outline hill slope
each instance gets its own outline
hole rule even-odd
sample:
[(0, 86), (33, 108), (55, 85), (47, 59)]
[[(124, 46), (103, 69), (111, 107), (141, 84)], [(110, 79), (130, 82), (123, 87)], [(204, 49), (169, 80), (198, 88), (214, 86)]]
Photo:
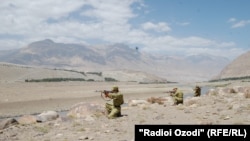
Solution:
[(144, 83), (166, 82), (167, 80), (161, 78), (144, 72), (132, 71), (123, 70), (119, 71), (96, 72), (80, 72), (72, 70), (48, 69), (50, 68), (33, 67), (29, 66), (21, 65), (6, 63), (0, 63), (0, 83), (4, 83), (21, 82), (35, 80), (49, 79), (51, 80), (56, 78), (61, 79), (75, 80), (88, 81), (107, 81), (107, 79), (111, 79), (114, 81), (121, 81), (126, 82), (133, 81), (137, 82)]
[(223, 69), (222, 70), (218, 76), (215, 78), (218, 79), (230, 78), (241, 77), (250, 76), (250, 51), (247, 52), (241, 55), (234, 60)]

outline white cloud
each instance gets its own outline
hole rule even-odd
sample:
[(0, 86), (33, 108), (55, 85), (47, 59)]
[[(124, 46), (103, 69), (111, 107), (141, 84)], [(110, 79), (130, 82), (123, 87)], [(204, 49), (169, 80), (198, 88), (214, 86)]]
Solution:
[(145, 30), (153, 30), (157, 32), (167, 32), (171, 31), (171, 28), (167, 25), (169, 24), (162, 22), (158, 22), (160, 23), (155, 24), (151, 22), (147, 22), (142, 24), (142, 28)]
[(0, 39), (1, 50), (7, 50), (16, 49), (16, 46), (21, 47), (23, 47), (27, 44), (25, 42), (17, 40), (10, 39), (6, 39), (2, 40)]
[(240, 54), (241, 54), (245, 51), (244, 50), (235, 48), (235, 43), (233, 42), (220, 42), (203, 38), (194, 36), (183, 38), (176, 38), (172, 36), (163, 36), (155, 38), (153, 37), (145, 39), (147, 40), (142, 41), (146, 47), (146, 48), (141, 49), (146, 52), (157, 53), (167, 54), (169, 55), (182, 54), (183, 56), (191, 54), (195, 54), (204, 53), (212, 54), (217, 56), (221, 56), (229, 58), (234, 58)]
[(107, 1), (103, 0), (89, 0), (88, 3), (92, 8), (82, 12), (81, 15), (86, 16), (93, 18), (96, 18), (98, 21), (103, 22), (107, 22), (113, 24), (122, 24), (127, 23), (127, 21), (131, 18), (135, 17), (137, 15), (135, 15), (130, 7), (133, 2), (136, 2), (132, 0), (121, 0), (123, 1), (111, 0)]
[(157, 47), (159, 51), (167, 49), (166, 50), (170, 48), (191, 48), (189, 47), (196, 48), (200, 48), (211, 47), (211, 46), (215, 48), (222, 47), (231, 47), (235, 44), (234, 43), (230, 43), (224, 42), (221, 43), (211, 40), (199, 37), (192, 36), (184, 38), (177, 38), (170, 36), (162, 36), (160, 37), (152, 37), (152, 38), (145, 41), (143, 42), (147, 45)]
[(231, 18), (227, 21), (230, 22), (235, 22), (236, 20), (236, 18)]
[(243, 27), (249, 24), (250, 24), (250, 20), (243, 20), (238, 22), (237, 22), (232, 25), (232, 28), (236, 28)]
[(237, 45), (233, 42), (223, 42), (219, 44), (216, 45), (219, 47), (223, 47), (221, 48), (228, 47), (233, 47)]
[[(23, 1), (15, 0), (11, 1), (3, 0), (0, 8), (0, 19), (2, 19), (0, 23), (0, 35), (19, 35), (23, 37), (22, 39), (26, 40), (27, 44), (30, 38), (34, 39), (47, 38), (51, 38), (55, 40), (60, 41), (60, 39), (71, 38), (71, 39), (67, 41), (77, 41), (77, 42), (91, 38), (101, 39), (102, 37), (104, 41), (110, 41), (114, 39), (114, 41), (121, 41), (118, 37), (123, 38), (118, 35), (122, 33), (127, 34), (130, 26), (127, 22), (129, 19), (134, 17), (135, 15), (130, 7), (131, 4), (139, 0), (125, 0), (121, 1), (113, 0), (106, 1), (106, 0), (56, 0), (58, 1), (45, 0), (41, 1), (37, 0), (21, 0)], [(76, 18), (74, 16), (69, 14), (75, 13), (85, 17)], [(87, 17), (86, 16), (92, 19), (87, 21), (80, 19), (82, 18)], [(91, 8), (84, 9), (85, 6), (91, 6)], [(52, 19), (55, 22), (47, 22)], [(17, 45), (11, 44), (17, 47), (19, 44), (15, 44)], [(73, 37), (76, 40), (72, 40)]]
[(189, 22), (183, 22), (181, 23), (177, 23), (177, 24), (182, 26), (186, 26), (190, 24)]
[[(123, 42), (131, 45), (135, 44), (139, 44), (143, 46), (145, 51), (174, 51), (187, 52), (187, 50), (192, 51), (188, 48), (194, 48), (205, 51), (211, 51), (223, 47), (228, 49), (235, 45), (231, 42), (219, 42), (212, 40), (199, 37), (191, 36), (183, 38), (179, 38), (171, 36), (161, 35), (154, 35), (151, 31), (162, 33), (172, 31), (172, 28), (165, 22), (146, 22), (141, 24), (141, 28), (137, 28), (130, 23), (130, 21), (138, 16), (134, 11), (132, 4), (138, 10), (144, 10), (145, 6), (141, 0), (58, 0), (54, 1), (50, 0), (1, 0), (0, 11), (0, 45), (1, 43), (0, 49), (20, 48), (34, 41), (41, 40), (49, 38), (57, 42), (66, 42), (82, 43), (86, 44), (90, 40), (96, 40), (110, 43), (119, 42)], [(246, 21), (241, 24), (246, 25), (250, 21)], [(190, 23), (183, 23), (184, 26)], [(231, 22), (235, 22), (232, 18)]]
[[(70, 1), (66, 0), (59, 0), (55, 1), (45, 0), (41, 1), (37, 0), (14, 0), (10, 1), (6, 0), (2, 0), (1, 3), (4, 2), (3, 3), (0, 8), (0, 18), (2, 19), (0, 23), (0, 33), (3, 34), (21, 34), (24, 36), (30, 36), (38, 34), (39, 36), (39, 31), (38, 33), (34, 33), (34, 29), (36, 32), (36, 29), (44, 25), (48, 19), (58, 19), (63, 17), (67, 17), (69, 13), (81, 7), (84, 3), (83, 1), (79, 0)], [(46, 28), (42, 29), (46, 31)]]
[(246, 25), (250, 24), (250, 20), (245, 20), (237, 21), (237, 19), (235, 18), (231, 18), (227, 21), (230, 23), (232, 23), (231, 29), (232, 28), (237, 28), (246, 26)]

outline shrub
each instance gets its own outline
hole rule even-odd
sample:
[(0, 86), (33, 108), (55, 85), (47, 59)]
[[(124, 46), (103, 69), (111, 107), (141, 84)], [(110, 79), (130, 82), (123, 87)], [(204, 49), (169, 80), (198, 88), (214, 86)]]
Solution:
[(31, 80), (26, 79), (25, 82), (54, 82), (69, 81), (85, 81), (85, 79), (81, 78), (46, 78), (42, 79), (29, 79)]
[(105, 77), (104, 80), (109, 82), (112, 81), (118, 81), (116, 79), (108, 77)]
[(102, 76), (102, 72), (87, 72), (87, 74), (92, 74), (100, 76)]

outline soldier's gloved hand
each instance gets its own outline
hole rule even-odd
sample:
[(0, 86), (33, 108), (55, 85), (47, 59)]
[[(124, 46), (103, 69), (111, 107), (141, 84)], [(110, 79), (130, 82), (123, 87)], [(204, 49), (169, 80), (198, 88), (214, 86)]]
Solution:
[(104, 91), (105, 97), (108, 97), (108, 92), (106, 91)]

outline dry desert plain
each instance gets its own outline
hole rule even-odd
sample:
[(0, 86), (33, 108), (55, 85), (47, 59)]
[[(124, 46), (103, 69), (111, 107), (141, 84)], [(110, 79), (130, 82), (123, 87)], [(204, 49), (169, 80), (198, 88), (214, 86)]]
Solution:
[(101, 97), (101, 93), (96, 91), (107, 90), (111, 90), (114, 85), (119, 86), (120, 91), (124, 94), (125, 101), (142, 97), (161, 96), (165, 96), (164, 92), (172, 89), (170, 88), (174, 86), (169, 85), (169, 89), (166, 84), (138, 84), (135, 82), (37, 82), (39, 83), (33, 82), (29, 83), (21, 82), (16, 82), (12, 83), (1, 83), (0, 95), (1, 99), (0, 104), (0, 113), (1, 117), (6, 116), (10, 116), (22, 114), (28, 114), (37, 113), (48, 110), (55, 110), (60, 111), (69, 109), (73, 105), (80, 102), (96, 102), (101, 104), (105, 104), (105, 101)]
[[(23, 141), (71, 141), (84, 140), (107, 141), (115, 140), (120, 141), (134, 141), (134, 128), (136, 124), (166, 124), (170, 125), (185, 124), (243, 124), (248, 125), (250, 122), (250, 98), (246, 97), (243, 89), (250, 87), (249, 82), (231, 82), (209, 83), (193, 83), (181, 84), (177, 83), (157, 84), (139, 84), (135, 82), (42, 82), (36, 83), (15, 82), (11, 83), (1, 83), (0, 92), (0, 113), (1, 121), (11, 118), (17, 119), (23, 116), (32, 115), (34, 116), (45, 111), (56, 111), (59, 115), (58, 119), (43, 122), (16, 124), (11, 125), (4, 129), (0, 130), (0, 141), (10, 141), (14, 140)], [(67, 113), (73, 105), (81, 103), (86, 103), (99, 105), (104, 111), (104, 106), (107, 101), (104, 101), (96, 90), (110, 90), (114, 85), (118, 86), (124, 95), (125, 103), (122, 107), (122, 117), (114, 119), (107, 119), (104, 114), (87, 116), (82, 113), (85, 117), (68, 117)], [(177, 87), (184, 92), (184, 105), (172, 106), (172, 98), (165, 92), (175, 87)], [(192, 97), (194, 85), (200, 85), (202, 88), (202, 96), (196, 98)], [(153, 98), (162, 99), (161, 103), (152, 102), (144, 103)]]

